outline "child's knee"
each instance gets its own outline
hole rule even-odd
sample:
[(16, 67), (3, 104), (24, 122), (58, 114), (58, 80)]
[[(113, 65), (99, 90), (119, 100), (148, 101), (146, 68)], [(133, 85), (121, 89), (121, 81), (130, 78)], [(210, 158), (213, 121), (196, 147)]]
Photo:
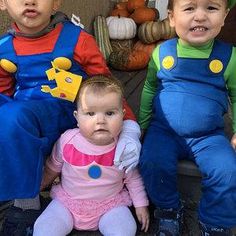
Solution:
[(43, 235), (42, 233), (42, 229), (46, 229), (44, 228), (46, 227), (48, 223), (46, 219), (40, 215), (37, 219), (35, 223), (34, 222), (33, 233), (34, 236), (38, 236)]

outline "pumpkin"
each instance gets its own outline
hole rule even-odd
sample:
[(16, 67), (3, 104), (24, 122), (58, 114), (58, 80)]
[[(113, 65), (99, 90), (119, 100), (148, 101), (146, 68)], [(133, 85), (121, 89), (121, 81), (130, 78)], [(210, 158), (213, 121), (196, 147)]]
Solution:
[(127, 5), (127, 10), (131, 13), (136, 9), (142, 7), (146, 6), (145, 5), (145, 0), (128, 0)]
[(156, 46), (156, 43), (148, 44), (146, 44), (142, 43), (139, 39), (134, 45), (133, 50), (138, 50), (145, 51), (149, 56), (150, 57), (152, 53)]
[(175, 28), (170, 26), (169, 19), (167, 18), (163, 20), (162, 23), (162, 39), (168, 39), (172, 38), (176, 36)]
[(134, 40), (132, 39), (128, 39), (124, 40), (110, 40), (111, 45), (112, 49), (112, 50), (116, 51), (125, 50), (131, 50), (133, 48), (134, 44)]
[(152, 21), (141, 24), (138, 30), (138, 38), (143, 42), (148, 44), (153, 43), (160, 40), (161, 39), (167, 39), (175, 37), (175, 29), (169, 25), (169, 20), (166, 19), (162, 21)]
[(149, 21), (151, 22), (146, 22), (140, 25), (139, 29), (138, 30), (138, 38), (144, 43), (148, 44), (153, 43), (161, 39), (162, 35), (162, 29), (161, 25), (159, 21)]
[(130, 71), (142, 69), (146, 67), (149, 61), (149, 57), (147, 53), (143, 51), (139, 50), (132, 50), (134, 51), (128, 50), (119, 50), (121, 51), (116, 51), (111, 53), (109, 57), (109, 62), (111, 66), (115, 69), (119, 70)]
[(120, 2), (115, 5), (115, 9), (127, 9), (127, 2)]
[(157, 9), (155, 8), (149, 8), (145, 6), (135, 9), (134, 11), (129, 17), (133, 19), (134, 20), (136, 24), (141, 24), (147, 21), (153, 21), (158, 19), (159, 17), (159, 13)]
[(121, 39), (119, 40), (127, 39), (131, 39), (135, 37), (137, 30), (137, 26), (133, 20), (133, 19), (126, 17), (114, 16), (110, 16), (106, 18), (107, 26), (108, 26), (109, 36), (112, 39)]
[(125, 9), (113, 9), (110, 14), (110, 16), (115, 16), (128, 17), (130, 15), (128, 11)]

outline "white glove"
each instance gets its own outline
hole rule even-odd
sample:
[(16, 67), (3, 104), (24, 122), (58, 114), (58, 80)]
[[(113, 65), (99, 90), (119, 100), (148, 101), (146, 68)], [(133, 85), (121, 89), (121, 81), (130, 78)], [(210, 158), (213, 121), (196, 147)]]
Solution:
[(125, 173), (127, 173), (138, 165), (139, 161), (140, 152), (141, 148), (141, 144), (139, 139), (141, 134), (141, 131), (139, 126), (136, 121), (130, 120), (125, 120), (124, 122), (122, 131), (119, 137), (116, 149), (114, 161), (114, 165), (118, 166), (120, 170), (126, 169)]

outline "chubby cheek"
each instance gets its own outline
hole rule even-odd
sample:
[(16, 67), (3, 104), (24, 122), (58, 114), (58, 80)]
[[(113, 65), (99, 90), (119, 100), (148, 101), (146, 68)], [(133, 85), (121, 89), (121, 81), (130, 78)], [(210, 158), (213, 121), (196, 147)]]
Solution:
[(89, 127), (85, 125), (81, 125), (79, 126), (78, 124), (79, 130), (80, 128), (80, 133), (86, 138), (90, 138), (92, 134), (92, 129), (90, 125)]
[(113, 137), (117, 137), (121, 132), (122, 131), (123, 121), (122, 122), (116, 121), (118, 122), (113, 122), (113, 124), (111, 124), (112, 133)]
[(82, 134), (82, 135), (86, 136), (90, 135), (90, 134), (93, 130), (93, 125), (91, 123), (86, 120), (88, 119), (81, 119), (81, 118), (77, 120), (77, 126), (79, 127), (80, 131)]

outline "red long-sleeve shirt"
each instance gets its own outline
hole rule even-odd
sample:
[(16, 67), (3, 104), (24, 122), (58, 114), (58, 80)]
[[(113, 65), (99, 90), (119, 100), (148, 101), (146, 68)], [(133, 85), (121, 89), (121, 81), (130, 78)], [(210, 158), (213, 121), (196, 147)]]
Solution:
[[(84, 71), (90, 76), (101, 74), (106, 75), (112, 74), (106, 64), (106, 62), (99, 49), (93, 36), (84, 31), (81, 31), (79, 38), (74, 51), (74, 58), (81, 66)], [(23, 55), (28, 55), (46, 53), (52, 51), (56, 43), (62, 28), (62, 24), (58, 24), (55, 29), (41, 37), (37, 38), (28, 38), (20, 36), (15, 36), (13, 40), (15, 51), (18, 56)], [(0, 93), (10, 96), (14, 94), (14, 87), (15, 81), (11, 74), (10, 74), (5, 71), (0, 67)], [(126, 112), (125, 119), (136, 119), (132, 111), (125, 100), (124, 105)]]

